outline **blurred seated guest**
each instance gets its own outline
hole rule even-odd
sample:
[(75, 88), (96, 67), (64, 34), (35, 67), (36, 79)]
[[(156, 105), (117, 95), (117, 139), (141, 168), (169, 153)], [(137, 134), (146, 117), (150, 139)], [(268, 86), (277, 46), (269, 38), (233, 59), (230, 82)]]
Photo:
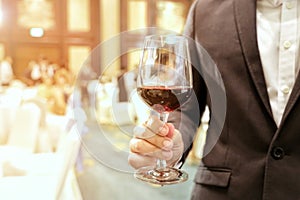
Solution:
[(53, 94), (55, 89), (54, 84), (54, 82), (52, 78), (45, 76), (43, 77), (42, 78), (42, 83), (38, 85), (38, 90), (37, 94), (38, 96), (43, 98), (46, 99), (47, 103), (47, 109), (49, 112), (53, 112), (53, 108), (56, 103), (57, 100), (54, 98), (56, 98)]
[(0, 79), (1, 85), (6, 86), (8, 86), (13, 79), (14, 76), (12, 68), (12, 58), (7, 56), (0, 64)]
[(52, 112), (59, 115), (63, 115), (65, 114), (68, 100), (69, 97), (72, 92), (72, 87), (73, 77), (72, 73), (67, 70), (66, 68), (62, 67), (58, 69), (54, 75), (54, 87), (52, 90), (52, 96), (54, 99), (54, 103), (52, 108)]
[(59, 65), (55, 63), (50, 62), (47, 68), (46, 73), (45, 75), (49, 77), (53, 78), (56, 71), (57, 70), (59, 69)]
[(51, 112), (57, 115), (65, 115), (67, 105), (66, 102), (65, 97), (61, 90), (56, 88), (54, 88), (52, 89), (50, 102), (49, 107), (50, 112)]
[(30, 86), (32, 86), (38, 84), (42, 82), (42, 75), (41, 71), (40, 66), (35, 60), (33, 60), (29, 62), (27, 67), (24, 72), (24, 77), (22, 78), (25, 83)]
[(64, 94), (61, 89), (56, 86), (53, 79), (49, 77), (43, 77), (43, 81), (42, 83), (38, 85), (38, 96), (39, 96), (46, 99), (47, 101), (47, 110), (52, 113), (59, 115), (65, 115), (66, 103)]
[(54, 82), (53, 78), (47, 77), (48, 76), (44, 76), (42, 79), (42, 83), (38, 86), (38, 94), (39, 96), (44, 98), (48, 100), (50, 100), (52, 97), (52, 90), (54, 87)]
[(38, 87), (38, 95), (43, 98), (47, 99), (48, 105), (48, 110), (53, 113), (59, 115), (65, 115), (67, 106), (67, 102), (71, 93), (72, 93), (72, 75), (67, 69), (63, 68), (59, 68), (55, 73), (53, 77), (49, 76), (42, 76), (42, 82)]
[(33, 80), (35, 84), (40, 83), (41, 83), (42, 79), (42, 75), (40, 65), (34, 61), (32, 64), (31, 62), (32, 66), (30, 66), (31, 70), (30, 76), (31, 80)]
[(74, 81), (74, 78), (72, 72), (71, 72), (67, 69), (64, 67), (59, 67), (61, 68), (57, 69), (54, 75), (54, 80), (55, 86), (56, 86), (61, 89), (68, 98), (72, 91), (72, 85)]
[(39, 67), (41, 75), (42, 76), (48, 75), (47, 74), (47, 70), (49, 65), (49, 61), (47, 57), (43, 56), (42, 55), (38, 62)]

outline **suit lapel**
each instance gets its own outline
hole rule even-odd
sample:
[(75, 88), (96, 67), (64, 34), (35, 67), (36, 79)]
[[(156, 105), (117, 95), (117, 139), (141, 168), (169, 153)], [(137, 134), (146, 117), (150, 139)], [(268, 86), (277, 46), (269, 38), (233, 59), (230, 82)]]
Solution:
[(296, 80), (291, 94), (285, 109), (283, 116), (282, 115), (281, 125), (285, 123), (284, 122), (298, 99), (300, 95), (300, 75), (299, 73)]
[(256, 89), (262, 101), (262, 102), (266, 109), (268, 114), (273, 118), (273, 117), (267, 91), (260, 58), (257, 42), (256, 25), (256, 0), (234, 0), (234, 11), (236, 24), (243, 53), (249, 72), (254, 83)]

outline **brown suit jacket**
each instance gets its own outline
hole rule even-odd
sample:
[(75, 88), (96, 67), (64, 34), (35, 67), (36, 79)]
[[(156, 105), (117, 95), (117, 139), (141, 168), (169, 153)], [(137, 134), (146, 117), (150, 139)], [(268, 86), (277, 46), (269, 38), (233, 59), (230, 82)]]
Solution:
[[(205, 146), (205, 156), (195, 178), (195, 187), (191, 199), (215, 200), (230, 199), (258, 200), (262, 199), (267, 200), (300, 199), (300, 104), (299, 100), (300, 90), (300, 75), (297, 79), (282, 119), (281, 125), (277, 128), (272, 116), (256, 38), (256, 0), (199, 0), (192, 7), (187, 21), (186, 34), (204, 47), (215, 62), (223, 80), (226, 99), (214, 100), (210, 94), (216, 90), (207, 90), (205, 83), (208, 79), (196, 73), (194, 79), (195, 97), (183, 109), (179, 117), (178, 113), (174, 113), (175, 118), (181, 118), (181, 122), (178, 126), (182, 133), (187, 151), (183, 158), (187, 155), (194, 132), (200, 120), (194, 117), (200, 109), (201, 114), (205, 105), (209, 105), (210, 109), (214, 109), (212, 101), (225, 101), (226, 111), (223, 124), (222, 117), (212, 115), (210, 119), (214, 120), (217, 128), (208, 128), (207, 144), (214, 143), (213, 147)], [(222, 132), (216, 143), (212, 142), (216, 138), (218, 126)], [(194, 54), (199, 58), (199, 52), (193, 49)], [(217, 105), (215, 109), (223, 109)]]

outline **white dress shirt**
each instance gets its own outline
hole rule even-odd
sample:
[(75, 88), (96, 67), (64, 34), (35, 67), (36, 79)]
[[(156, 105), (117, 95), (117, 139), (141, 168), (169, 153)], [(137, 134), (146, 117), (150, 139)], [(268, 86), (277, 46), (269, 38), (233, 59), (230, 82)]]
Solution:
[(297, 0), (257, 0), (257, 36), (259, 49), (268, 93), (273, 116), (277, 126), (279, 126), (283, 113), (292, 90), (299, 70), (299, 61), (298, 57), (299, 53), (300, 19), (300, 2)]

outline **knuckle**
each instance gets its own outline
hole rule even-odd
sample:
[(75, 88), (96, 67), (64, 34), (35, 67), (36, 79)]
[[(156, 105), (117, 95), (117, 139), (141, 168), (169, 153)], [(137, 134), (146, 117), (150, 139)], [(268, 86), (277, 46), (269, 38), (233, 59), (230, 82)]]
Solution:
[(173, 152), (171, 151), (163, 151), (162, 153), (163, 159), (167, 160), (167, 161), (171, 160), (173, 156)]
[(134, 154), (129, 154), (128, 159), (128, 161), (129, 165), (136, 169), (137, 167), (137, 162), (134, 156), (132, 155)]
[(151, 140), (153, 141), (151, 141), (154, 145), (159, 147), (162, 148), (163, 146), (163, 138), (159, 136), (154, 136), (154, 138), (153, 136)]
[(169, 133), (169, 129), (168, 125), (164, 124), (164, 125), (160, 127), (159, 132), (160, 134), (164, 136), (168, 134)]
[(150, 128), (153, 132), (159, 132), (159, 131), (164, 124), (163, 122), (156, 117), (151, 117), (150, 120), (148, 120), (145, 124), (146, 126)]
[(141, 126), (135, 126), (133, 130), (134, 135), (138, 137), (144, 135), (146, 130), (145, 131), (145, 127)]
[(172, 159), (173, 155), (172, 151), (168, 151), (161, 150), (157, 151), (154, 152), (150, 154), (152, 155), (148, 155), (150, 156), (157, 159), (162, 159), (168, 161)]
[(138, 143), (139, 145), (139, 140), (135, 138), (132, 138), (130, 141), (129, 145), (130, 149), (131, 152), (135, 153), (139, 151), (139, 147)]
[(141, 152), (142, 150), (142, 145), (140, 145), (140, 142), (136, 142), (134, 146), (134, 150), (137, 152)]
[(134, 128), (133, 133), (134, 131), (134, 136), (138, 138), (144, 139), (148, 139), (154, 136), (155, 135), (156, 135), (154, 131), (150, 128), (145, 125), (141, 126), (138, 126)]

